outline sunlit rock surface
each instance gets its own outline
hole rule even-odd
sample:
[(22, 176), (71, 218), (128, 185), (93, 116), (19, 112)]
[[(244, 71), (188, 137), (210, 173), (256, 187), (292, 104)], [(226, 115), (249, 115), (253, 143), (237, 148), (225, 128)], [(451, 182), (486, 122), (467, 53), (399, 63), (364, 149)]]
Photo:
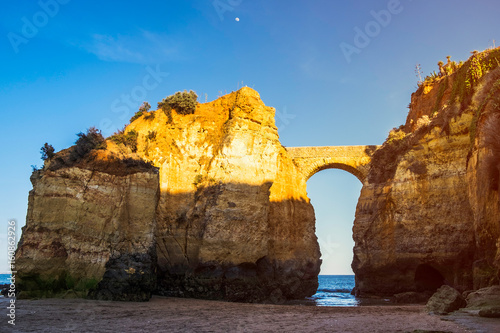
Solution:
[[(124, 293), (121, 281), (130, 275), (132, 284), (142, 281), (134, 278), (155, 272), (157, 280), (147, 277), (144, 289), (164, 295), (209, 298), (251, 302), (258, 301), (280, 302), (292, 298), (302, 298), (316, 293), (320, 254), (315, 231), (314, 211), (306, 194), (306, 182), (279, 141), (274, 119), (274, 109), (264, 105), (257, 92), (249, 88), (243, 88), (211, 103), (198, 105), (194, 114), (181, 115), (173, 111), (171, 122), (162, 110), (152, 111), (127, 126), (124, 135), (135, 130), (138, 134), (136, 153), (126, 146), (108, 141), (106, 153), (141, 158), (154, 164), (157, 170), (117, 176), (110, 175), (96, 167), (91, 170), (75, 167), (37, 173), (29, 203), (28, 222), (18, 254), (19, 269), (29, 278), (38, 274), (59, 279), (65, 271), (75, 277), (99, 282), (96, 292), (91, 290), (90, 295), (99, 298), (108, 297), (103, 290), (109, 289)], [(146, 274), (139, 261), (150, 267)], [(123, 299), (115, 294), (112, 299)]]

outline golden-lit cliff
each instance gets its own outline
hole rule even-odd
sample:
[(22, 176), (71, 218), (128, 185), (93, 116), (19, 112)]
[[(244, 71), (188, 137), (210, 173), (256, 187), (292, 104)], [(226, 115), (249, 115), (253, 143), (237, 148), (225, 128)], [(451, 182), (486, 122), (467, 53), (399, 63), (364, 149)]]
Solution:
[[(462, 291), (499, 283), (499, 244), (498, 184), (491, 186), (493, 178), (498, 180), (498, 169), (483, 166), (493, 152), (491, 144), (485, 144), (484, 136), (488, 135), (483, 126), (488, 118), (496, 119), (500, 113), (499, 101), (500, 73), (500, 49), (494, 49), (475, 54), (464, 64), (451, 63), (442, 76), (423, 82), (412, 97), (406, 125), (392, 131), (383, 146), (374, 154), (367, 183), (363, 186), (357, 208), (354, 226), (355, 254), (353, 265), (356, 276), (358, 292), (362, 294), (392, 294), (400, 292), (433, 290), (444, 282)], [(500, 133), (500, 125), (493, 130)]]
[[(107, 291), (116, 284), (134, 285), (148, 274), (158, 276), (157, 285), (151, 289), (152, 276), (144, 288), (165, 295), (200, 297), (245, 301), (269, 301), (274, 302), (311, 295), (316, 292), (320, 253), (315, 233), (313, 209), (306, 195), (306, 181), (299, 173), (284, 147), (280, 144), (274, 120), (274, 109), (264, 105), (258, 93), (249, 88), (244, 88), (209, 103), (198, 104), (193, 114), (179, 114), (174, 110), (168, 113), (161, 109), (145, 113), (136, 119), (121, 132), (107, 140), (105, 149), (93, 151), (89, 162), (72, 165), (65, 163), (61, 152), (51, 159), (43, 170), (37, 173), (30, 199), (27, 225), (18, 254), (19, 277), (28, 284), (68, 276), (72, 279), (99, 282), (90, 294), (99, 298), (123, 299), (124, 287), (108, 296)], [(110, 156), (120, 161), (147, 161), (156, 167), (136, 173), (113, 175), (116, 171), (100, 161)], [(155, 261), (147, 272), (139, 266), (145, 255), (149, 255), (147, 262)], [(41, 238), (45, 250), (41, 250), (35, 240)], [(63, 253), (56, 262), (54, 253)], [(35, 285), (24, 289), (43, 288)], [(52, 267), (40, 266), (41, 261)], [(43, 254), (48, 258), (40, 261)]]

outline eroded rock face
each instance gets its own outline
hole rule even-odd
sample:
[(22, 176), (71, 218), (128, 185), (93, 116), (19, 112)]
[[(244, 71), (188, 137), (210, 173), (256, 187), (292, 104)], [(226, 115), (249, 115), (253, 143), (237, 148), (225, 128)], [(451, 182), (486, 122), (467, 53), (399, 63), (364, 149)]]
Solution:
[[(500, 109), (497, 104), (490, 101), (486, 104), (485, 111), (478, 120), (478, 130), (468, 163), (469, 201), (474, 214), (474, 225), (476, 246), (475, 259), (473, 268), (474, 276), (474, 289), (484, 288), (496, 284), (500, 284), (500, 223), (499, 190), (498, 184), (499, 172), (498, 166), (500, 141), (496, 137), (500, 131)], [(486, 126), (490, 129), (483, 130)], [(498, 79), (500, 79), (500, 73), (498, 73)], [(498, 147), (490, 147), (495, 144)]]
[[(357, 286), (362, 293), (388, 294), (409, 291), (419, 291), (434, 290), (442, 284), (443, 280), (449, 281), (460, 289), (470, 289), (472, 280), (471, 271), (474, 247), (473, 215), (468, 203), (466, 169), (467, 153), (470, 145), (467, 131), (470, 115), (464, 115), (452, 122), (450, 135), (441, 134), (437, 129), (412, 142), (400, 143), (407, 146), (398, 159), (392, 175), (386, 179), (376, 179), (372, 174), (367, 183), (363, 186), (357, 208), (353, 231), (355, 243), (353, 269), (356, 275)], [(374, 159), (372, 168), (385, 168), (390, 162)], [(388, 155), (398, 155), (397, 149), (390, 151), (393, 147), (385, 146)], [(434, 279), (428, 279), (429, 275), (434, 275)], [(419, 271), (423, 272), (419, 278)]]
[(265, 106), (257, 92), (249, 88), (242, 89), (210, 103), (198, 105), (194, 114), (181, 115), (172, 110), (170, 118), (161, 110), (149, 112), (126, 127), (124, 135), (137, 132), (137, 147), (132, 148), (115, 140), (108, 140), (107, 149), (101, 154), (120, 154), (148, 161), (158, 168), (158, 172), (139, 172), (129, 175), (126, 168), (116, 175), (103, 163), (94, 163), (91, 170), (81, 167), (62, 167), (52, 172), (49, 164), (35, 181), (29, 204), (28, 223), (18, 255), (19, 270), (23, 272), (26, 281), (37, 279), (36, 273), (48, 277), (59, 277), (66, 273), (77, 279), (90, 279), (98, 285), (89, 296), (104, 299), (143, 300), (153, 291), (162, 295), (220, 299), (236, 301), (279, 303), (287, 299), (302, 298), (316, 293), (320, 254), (315, 232), (314, 211), (306, 195), (306, 181), (296, 168), (284, 147), (280, 144), (274, 120), (274, 109)]
[[(279, 140), (274, 120), (274, 109), (265, 106), (257, 92), (247, 87), (213, 101), (198, 105), (194, 114), (184, 115), (158, 110), (145, 113), (126, 127), (123, 140), (108, 140), (108, 147), (87, 163), (56, 168), (47, 165), (43, 172), (34, 174), (34, 187), (29, 200), (28, 221), (17, 258), (18, 268), (27, 291), (49, 285), (55, 290), (79, 283), (87, 286), (93, 298), (146, 300), (153, 290), (161, 295), (276, 303), (316, 293), (320, 260), (313, 209), (306, 194), (306, 179)], [(357, 208), (353, 231), (355, 243), (353, 266), (358, 294), (392, 295), (406, 292), (431, 293), (445, 283), (461, 291), (499, 283), (500, 251), (500, 231), (498, 197), (500, 176), (500, 139), (493, 134), (500, 132), (500, 69), (493, 65), (500, 50), (492, 50), (474, 56), (454, 73), (423, 86), (414, 94), (406, 125), (390, 134), (388, 140), (374, 152), (367, 177), (359, 177), (364, 182)], [(135, 160), (151, 162), (157, 169), (140, 169)], [(120, 167), (110, 162), (114, 153), (121, 158)], [(128, 142), (137, 136), (137, 144), (132, 148)]]
[(356, 277), (357, 290), (362, 294), (377, 294), (384, 295), (410, 291), (435, 291), (441, 284), (448, 284), (461, 291), (498, 283), (499, 257), (498, 253), (499, 235), (498, 192), (491, 189), (491, 177), (481, 165), (486, 163), (485, 153), (491, 154), (491, 149), (482, 148), (480, 141), (484, 141), (483, 118), (500, 111), (495, 103), (500, 75), (495, 60), (500, 51), (496, 49), (475, 55), (459, 69), (433, 83), (423, 85), (413, 96), (406, 125), (398, 130), (393, 130), (384, 144), (374, 155), (368, 179), (362, 188), (353, 229), (355, 243), (353, 267)]
[[(113, 174), (99, 171), (92, 167), (80, 165), (51, 171), (47, 168), (43, 171), (35, 172), (32, 177), (33, 189), (30, 193), (26, 227), (25, 225), (16, 258), (16, 265), (18, 269), (19, 287), (26, 296), (51, 296), (60, 294), (69, 289), (75, 290), (79, 296), (85, 296), (91, 289), (93, 296), (102, 299), (127, 300), (148, 300), (155, 285), (156, 277), (155, 267), (156, 255), (154, 235), (156, 223), (155, 211), (159, 192), (157, 171), (153, 169), (127, 174)], [(118, 159), (111, 162), (101, 155), (94, 158), (103, 166), (107, 166), (116, 171), (122, 162)]]
[[(139, 136), (137, 153), (160, 168), (160, 200), (157, 211), (158, 228), (156, 232), (159, 280), (158, 293), (168, 295), (226, 299), (240, 301), (268, 301), (277, 302), (289, 298), (300, 298), (315, 294), (319, 269), (319, 249), (315, 234), (313, 209), (306, 195), (305, 181), (298, 173), (286, 151), (280, 144), (274, 120), (274, 109), (264, 105), (257, 92), (249, 88), (242, 89), (210, 103), (199, 105), (193, 115), (179, 115), (173, 112), (171, 123), (161, 110), (155, 111), (154, 119), (139, 118), (126, 129), (138, 131)], [(153, 130), (156, 134), (152, 140), (147, 137)]]

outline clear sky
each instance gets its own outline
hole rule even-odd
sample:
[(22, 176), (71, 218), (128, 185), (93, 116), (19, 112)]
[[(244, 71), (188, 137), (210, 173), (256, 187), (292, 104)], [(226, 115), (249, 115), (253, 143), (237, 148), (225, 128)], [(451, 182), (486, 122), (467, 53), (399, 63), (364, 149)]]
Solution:
[[(0, 95), (3, 128), (0, 132), (2, 147), (0, 171), (0, 272), (6, 272), (8, 219), (16, 219), (19, 229), (25, 222), (31, 165), (41, 166), (40, 147), (47, 141), (59, 150), (74, 144), (77, 133), (93, 126), (100, 128), (106, 136), (123, 127), (145, 99), (153, 106), (164, 97), (180, 90), (195, 90), (203, 103), (245, 85), (257, 90), (266, 104), (277, 109), (276, 119), (282, 144), (286, 146), (310, 146), (382, 144), (390, 129), (404, 123), (411, 94), (416, 88), (415, 64), (420, 63), (425, 75), (437, 69), (437, 62), (451, 55), (453, 60), (466, 60), (474, 49), (482, 50), (500, 43), (500, 3), (496, 0), (369, 0), (312, 0), (308, 1), (280, 0), (111, 1), (79, 0), (2, 1), (0, 16)], [(354, 176), (339, 170), (324, 170), (308, 181), (308, 192), (316, 211), (318, 235), (324, 255), (322, 274), (349, 274), (352, 257), (352, 227), (355, 207), (361, 184)]]

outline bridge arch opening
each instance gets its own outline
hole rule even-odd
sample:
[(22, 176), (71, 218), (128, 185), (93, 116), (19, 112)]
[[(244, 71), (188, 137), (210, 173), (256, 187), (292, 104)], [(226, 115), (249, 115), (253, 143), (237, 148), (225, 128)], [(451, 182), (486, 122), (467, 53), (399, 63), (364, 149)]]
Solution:
[(352, 231), (356, 207), (362, 185), (358, 177), (353, 170), (338, 164), (333, 163), (314, 170), (307, 181), (307, 192), (315, 211), (316, 223), (316, 233), (320, 247), (322, 261), (320, 275), (354, 275), (351, 266), (353, 258), (353, 250), (354, 244)]
[(313, 176), (317, 173), (323, 170), (330, 169), (337, 169), (345, 171), (353, 175), (362, 183), (363, 183), (365, 179), (365, 175), (360, 171), (354, 167), (353, 166), (341, 163), (326, 163), (328, 164), (321, 165), (316, 167), (309, 171), (309, 173), (307, 176), (307, 180)]

